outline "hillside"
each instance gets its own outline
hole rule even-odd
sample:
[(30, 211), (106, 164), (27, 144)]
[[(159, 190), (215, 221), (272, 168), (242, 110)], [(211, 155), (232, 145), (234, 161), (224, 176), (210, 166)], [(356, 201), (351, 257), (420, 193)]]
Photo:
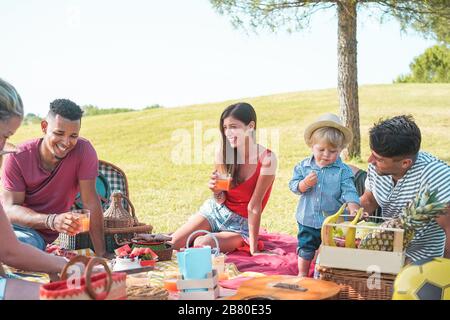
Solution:
[[(82, 120), (81, 136), (88, 138), (96, 148), (100, 158), (116, 164), (127, 173), (132, 201), (141, 220), (153, 224), (155, 232), (170, 232), (182, 224), (211, 195), (206, 186), (209, 175), (212, 170), (212, 158), (204, 155), (211, 155), (211, 143), (218, 134), (219, 116), (224, 108), (236, 100), (215, 103), (174, 108), (153, 109), (136, 112), (87, 117)], [(289, 93), (260, 97), (238, 99), (251, 103), (257, 111), (258, 119), (258, 136), (263, 137), (264, 132), (268, 133), (268, 146), (277, 153), (279, 160), (278, 173), (270, 200), (262, 219), (262, 225), (271, 231), (297, 233), (294, 212), (298, 198), (290, 192), (287, 186), (295, 164), (310, 153), (303, 141), (303, 131), (307, 124), (320, 114), (327, 112), (338, 113), (338, 99), (336, 89), (312, 91)], [(359, 93), (362, 142), (362, 157), (365, 162), (369, 154), (367, 131), (379, 118), (402, 114), (413, 114), (422, 132), (422, 149), (428, 151), (450, 164), (450, 84), (395, 84), (362, 86)], [(28, 125), (20, 128), (11, 141), (15, 143), (41, 135), (39, 125)], [(182, 149), (180, 134), (186, 139), (185, 161), (192, 164), (177, 164), (172, 153)], [(361, 167), (367, 168), (367, 163), (355, 163)], [(200, 150), (204, 156), (200, 156), (194, 150)]]

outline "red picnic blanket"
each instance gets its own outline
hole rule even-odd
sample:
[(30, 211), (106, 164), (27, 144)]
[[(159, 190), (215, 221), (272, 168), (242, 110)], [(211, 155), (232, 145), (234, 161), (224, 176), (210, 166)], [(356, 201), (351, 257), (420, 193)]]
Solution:
[[(255, 256), (250, 256), (248, 244), (226, 255), (226, 263), (234, 263), (240, 272), (247, 272), (247, 271), (263, 273), (267, 275), (274, 275), (278, 274), (287, 275), (298, 275), (298, 270), (297, 255), (296, 251), (297, 247), (297, 238), (286, 234), (274, 233), (269, 233), (262, 231), (259, 236), (258, 250), (263, 250), (263, 253)], [(220, 281), (220, 286), (231, 289), (236, 289), (244, 281), (250, 279), (247, 277), (238, 277), (233, 279)], [(310, 276), (314, 269), (314, 263), (311, 263)]]

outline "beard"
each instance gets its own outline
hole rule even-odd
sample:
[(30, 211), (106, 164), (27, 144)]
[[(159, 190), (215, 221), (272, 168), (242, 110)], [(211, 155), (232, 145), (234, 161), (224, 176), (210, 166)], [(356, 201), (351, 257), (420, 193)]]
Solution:
[(376, 173), (380, 176), (389, 176), (393, 175), (392, 173), (384, 171), (380, 171), (376, 166), (375, 169)]

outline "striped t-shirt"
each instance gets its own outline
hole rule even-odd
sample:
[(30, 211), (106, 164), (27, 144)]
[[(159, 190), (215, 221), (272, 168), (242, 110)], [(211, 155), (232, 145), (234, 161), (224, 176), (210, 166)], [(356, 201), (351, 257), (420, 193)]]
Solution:
[[(392, 176), (388, 175), (384, 176), (377, 175), (373, 165), (369, 163), (367, 178), (365, 184), (365, 188), (373, 194), (375, 199), (382, 210), (383, 217), (397, 217), (412, 199), (413, 200), (418, 192), (428, 184), (431, 191), (438, 190), (437, 199), (441, 202), (450, 202), (450, 169), (449, 165), (426, 152), (419, 152), (416, 162), (394, 186)], [(434, 257), (442, 257), (444, 253), (446, 236), (444, 231), (434, 219), (432, 221), (416, 231), (413, 239), (406, 249), (406, 256), (410, 258), (414, 261)]]

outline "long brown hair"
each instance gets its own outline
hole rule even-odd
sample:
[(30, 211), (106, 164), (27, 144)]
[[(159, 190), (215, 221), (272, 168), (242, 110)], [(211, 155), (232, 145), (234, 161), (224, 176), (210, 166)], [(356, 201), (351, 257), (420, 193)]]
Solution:
[(229, 173), (232, 177), (234, 183), (237, 183), (237, 179), (239, 171), (239, 164), (236, 162), (238, 161), (237, 148), (233, 148), (228, 140), (225, 135), (224, 124), (224, 120), (229, 117), (231, 117), (240, 121), (247, 125), (252, 121), (254, 121), (255, 125), (254, 129), (256, 130), (256, 126), (257, 120), (256, 113), (254, 109), (250, 104), (244, 102), (240, 102), (231, 105), (226, 108), (223, 112), (220, 118), (220, 130), (222, 137), (222, 162), (220, 165), (220, 169), (221, 173)]

